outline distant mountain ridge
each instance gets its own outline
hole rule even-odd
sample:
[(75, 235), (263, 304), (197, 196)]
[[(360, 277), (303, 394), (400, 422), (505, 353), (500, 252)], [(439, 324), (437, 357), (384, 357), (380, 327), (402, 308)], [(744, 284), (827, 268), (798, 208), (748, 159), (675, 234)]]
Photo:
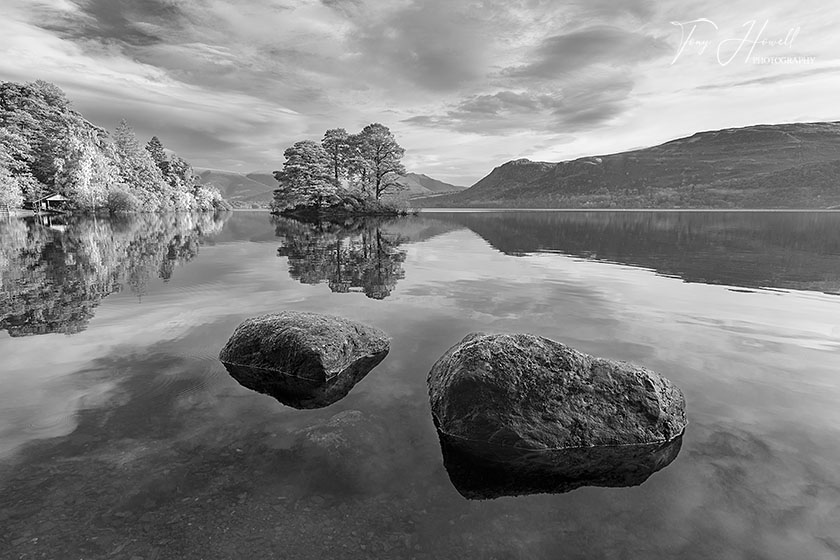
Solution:
[(275, 186), (267, 184), (264, 180), (266, 176), (273, 178), (269, 175), (260, 173), (251, 173), (247, 175), (236, 172), (203, 168), (196, 168), (195, 171), (197, 175), (199, 184), (209, 184), (218, 187), (224, 199), (235, 206), (246, 207), (254, 205), (259, 206), (267, 205), (272, 199)]
[[(278, 184), (272, 173), (264, 172), (254, 172), (245, 174), (237, 172), (204, 168), (195, 168), (199, 184), (211, 184), (219, 188), (224, 198), (236, 206), (245, 207), (256, 205), (263, 206), (268, 204), (273, 198), (273, 192)], [(460, 191), (467, 188), (462, 186), (456, 186), (430, 177), (424, 174), (408, 173), (404, 176), (399, 178), (398, 182), (406, 188), (400, 194), (409, 198), (420, 196), (430, 196)]]
[(458, 207), (645, 208), (826, 208), (840, 206), (840, 122), (820, 122), (752, 126), (699, 133), (652, 147), (608, 155), (585, 157), (559, 163), (535, 162), (525, 159), (515, 160), (498, 167), (470, 188), (455, 194), (419, 199), (414, 203), (421, 206)]
[(428, 196), (461, 191), (466, 189), (467, 187), (453, 185), (430, 177), (424, 174), (412, 173), (408, 173), (400, 178), (396, 181), (405, 187), (405, 192), (409, 197), (424, 196)]

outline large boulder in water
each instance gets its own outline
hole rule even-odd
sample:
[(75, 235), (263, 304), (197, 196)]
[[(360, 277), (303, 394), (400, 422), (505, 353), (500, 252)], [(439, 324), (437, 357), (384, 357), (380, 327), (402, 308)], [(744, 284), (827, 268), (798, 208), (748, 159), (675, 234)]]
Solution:
[(352, 387), (382, 361), (389, 352), (390, 344), (389, 337), (378, 329), (339, 317), (309, 313), (288, 311), (249, 319), (237, 328), (221, 352), (219, 358), (233, 378), (247, 388), (272, 396), (282, 403), (297, 408), (320, 408), (336, 402), (348, 394)]
[(504, 446), (531, 449), (556, 449), (598, 446), (658, 443), (668, 441), (682, 434), (686, 424), (683, 394), (670, 381), (645, 368), (586, 355), (560, 343), (541, 337), (525, 334), (490, 335), (478, 333), (469, 335), (439, 359), (430, 372), (428, 382), (432, 413), (438, 429), (452, 437)]
[(684, 410), (685, 401), (681, 391), (668, 380), (645, 368), (589, 356), (552, 340), (528, 334), (471, 334), (444, 354), (432, 368), (428, 380), (432, 416), (439, 433), (445, 464), (456, 487), (468, 498), (539, 492), (564, 492), (584, 485), (623, 486), (640, 484), (654, 472), (669, 464), (677, 456), (686, 422)]

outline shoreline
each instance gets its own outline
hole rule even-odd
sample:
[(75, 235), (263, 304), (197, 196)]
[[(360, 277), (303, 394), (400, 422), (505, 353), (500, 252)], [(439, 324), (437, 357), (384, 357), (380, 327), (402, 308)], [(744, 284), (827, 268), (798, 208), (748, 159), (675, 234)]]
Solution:
[(700, 213), (709, 212), (732, 213), (746, 212), (753, 213), (840, 213), (840, 208), (819, 208), (815, 209), (801, 208), (782, 208), (772, 209), (750, 208), (626, 208), (492, 208), (482, 207), (427, 208), (421, 207), (414, 210), (419, 213), (465, 213), (469, 212), (484, 213), (536, 212), (619, 212), (623, 213), (646, 212)]
[[(370, 218), (390, 217), (395, 218), (413, 216), (421, 214), (466, 213), (548, 213), (552, 212), (575, 213), (732, 213), (822, 213), (827, 214), (840, 213), (840, 208), (820, 209), (794, 208), (789, 209), (731, 208), (724, 209), (652, 208), (487, 208), (478, 207), (474, 208), (461, 207), (457, 208), (413, 208), (403, 213), (340, 214), (332, 215), (308, 216), (297, 214), (276, 213), (266, 208), (236, 208), (226, 211), (238, 213), (262, 213), (300, 220), (307, 221), (315, 218), (325, 220), (333, 219)], [(40, 215), (47, 216), (85, 216), (85, 213), (37, 214), (30, 210), (0, 211), (0, 218), (12, 219), (35, 217)], [(153, 214), (169, 214), (181, 212), (153, 212)], [(131, 215), (136, 213), (129, 213), (117, 215)], [(183, 212), (189, 214), (193, 212)]]

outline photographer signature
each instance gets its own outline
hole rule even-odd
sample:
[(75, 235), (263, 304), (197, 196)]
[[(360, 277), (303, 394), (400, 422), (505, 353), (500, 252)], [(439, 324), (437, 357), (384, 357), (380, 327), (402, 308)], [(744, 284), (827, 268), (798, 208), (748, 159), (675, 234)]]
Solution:
[[(748, 62), (753, 58), (756, 47), (782, 47), (791, 48), (800, 31), (800, 27), (791, 28), (783, 38), (771, 39), (765, 37), (765, 33), (769, 24), (769, 20), (765, 20), (759, 28), (757, 20), (749, 20), (742, 25), (745, 30), (744, 35), (729, 38), (717, 39), (715, 53), (718, 63), (722, 66), (726, 66), (733, 62), (739, 54), (746, 52), (744, 61)], [(700, 39), (695, 36), (699, 28), (713, 28), (716, 34), (720, 36), (720, 27), (713, 21), (706, 18), (699, 18), (694, 20), (683, 22), (673, 21), (669, 23), (680, 28), (681, 36), (677, 51), (671, 63), (672, 65), (687, 51), (702, 55), (716, 42), (708, 39)]]

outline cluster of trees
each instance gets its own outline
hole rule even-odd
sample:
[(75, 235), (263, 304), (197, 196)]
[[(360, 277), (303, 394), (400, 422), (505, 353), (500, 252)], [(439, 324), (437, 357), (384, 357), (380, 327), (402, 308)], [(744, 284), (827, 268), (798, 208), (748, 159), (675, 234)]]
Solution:
[(32, 83), (0, 82), (0, 209), (10, 210), (35, 201), (48, 193), (57, 192), (68, 198), (74, 208), (82, 210), (108, 209), (115, 212), (211, 211), (229, 208), (217, 189), (196, 184), (196, 178), (191, 166), (181, 158), (167, 151), (155, 136), (145, 145), (141, 144), (131, 127), (123, 120), (110, 138), (105, 130), (91, 123), (71, 108), (70, 102), (60, 88), (43, 80)]
[(372, 123), (356, 134), (350, 134), (343, 128), (328, 130), (320, 143), (309, 140), (299, 141), (284, 152), (285, 162), (282, 170), (273, 172), (280, 184), (274, 195), (274, 210), (280, 210), (303, 206), (321, 207), (337, 203), (345, 194), (354, 194), (379, 201), (385, 194), (398, 191), (403, 187), (396, 180), (406, 172), (401, 161), (405, 151), (398, 143), (389, 128), (379, 123)]

